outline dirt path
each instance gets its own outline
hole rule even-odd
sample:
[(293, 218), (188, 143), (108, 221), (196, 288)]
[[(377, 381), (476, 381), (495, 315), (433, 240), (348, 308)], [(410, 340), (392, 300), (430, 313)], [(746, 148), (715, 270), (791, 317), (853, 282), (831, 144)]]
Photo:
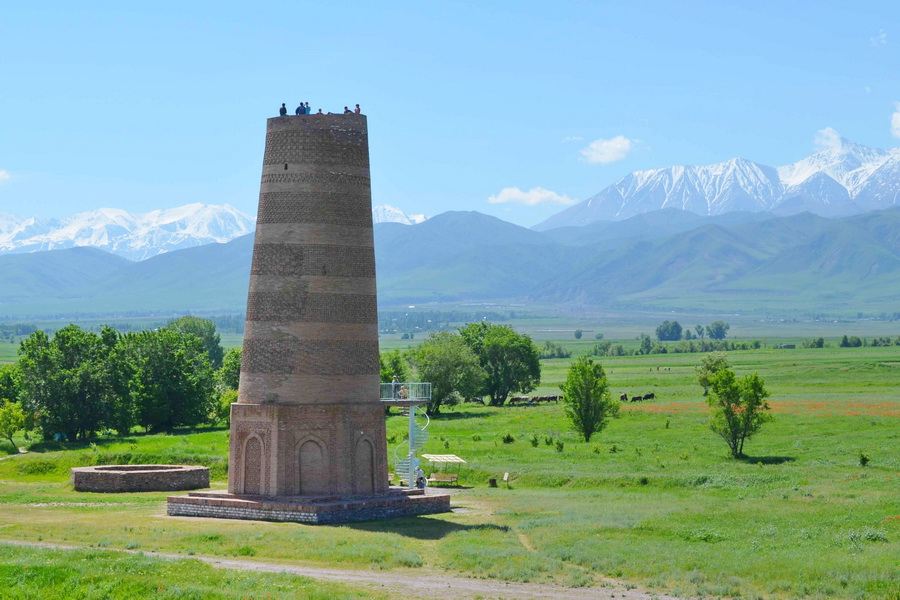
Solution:
[[(670, 595), (649, 592), (635, 588), (629, 590), (623, 582), (608, 579), (603, 581), (599, 587), (583, 588), (571, 588), (544, 584), (505, 582), (488, 579), (475, 579), (443, 574), (439, 572), (357, 570), (315, 567), (290, 564), (265, 562), (243, 559), (232, 559), (149, 552), (145, 555), (177, 560), (196, 559), (217, 568), (274, 573), (287, 573), (317, 579), (337, 581), (388, 593), (392, 596), (413, 594), (448, 600), (488, 599), (559, 600), (606, 600), (614, 598), (622, 600), (683, 600)], [(46, 543), (0, 540), (0, 544), (64, 550), (84, 550), (95, 548)], [(136, 554), (140, 551), (103, 548), (102, 550)]]

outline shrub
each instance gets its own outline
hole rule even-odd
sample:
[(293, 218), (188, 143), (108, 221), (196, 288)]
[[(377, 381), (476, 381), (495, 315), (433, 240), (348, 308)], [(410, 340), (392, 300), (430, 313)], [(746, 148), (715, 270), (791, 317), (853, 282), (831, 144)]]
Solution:
[(530, 439), (530, 442), (532, 447), (538, 447), (540, 441), (539, 437), (535, 434), (534, 433)]
[(868, 466), (867, 465), (870, 461), (870, 457), (866, 454), (864, 453), (860, 453), (859, 458), (859, 462), (860, 466), (864, 467)]
[(509, 444), (514, 443), (515, 439), (510, 433), (506, 433), (502, 438), (503, 443), (505, 444)]
[(557, 452), (563, 452), (564, 448), (564, 443), (560, 440), (556, 440), (555, 444), (555, 448)]

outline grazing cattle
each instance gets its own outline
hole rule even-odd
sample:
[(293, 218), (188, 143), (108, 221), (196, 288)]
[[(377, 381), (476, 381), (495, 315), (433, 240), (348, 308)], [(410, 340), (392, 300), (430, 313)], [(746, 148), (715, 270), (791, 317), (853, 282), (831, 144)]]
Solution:
[(627, 402), (628, 400), (628, 394), (626, 393), (622, 393), (619, 398), (621, 402)]
[(634, 396), (631, 398), (631, 402), (641, 402), (643, 401), (643, 397), (639, 395), (638, 396)]
[(647, 393), (649, 394), (644, 394), (643, 399), (646, 400), (655, 399), (655, 394), (653, 393)]
[(514, 396), (509, 399), (508, 404), (512, 405), (522, 403), (528, 403), (530, 399), (528, 396)]

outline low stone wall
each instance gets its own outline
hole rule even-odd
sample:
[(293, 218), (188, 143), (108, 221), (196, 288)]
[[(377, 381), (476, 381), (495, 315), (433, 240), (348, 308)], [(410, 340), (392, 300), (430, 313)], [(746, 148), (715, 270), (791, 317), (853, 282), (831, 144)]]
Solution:
[(120, 492), (164, 491), (179, 491), (209, 488), (209, 468), (201, 466), (173, 465), (104, 465), (89, 467), (71, 468), (71, 480), (76, 491), (101, 492), (115, 493)]
[(450, 508), (450, 496), (442, 494), (424, 495), (421, 490), (405, 491), (379, 496), (331, 501), (324, 501), (299, 497), (267, 498), (252, 499), (248, 497), (221, 493), (201, 493), (168, 498), (167, 513), (171, 516), (184, 516), (322, 524), (332, 524), (448, 512)]

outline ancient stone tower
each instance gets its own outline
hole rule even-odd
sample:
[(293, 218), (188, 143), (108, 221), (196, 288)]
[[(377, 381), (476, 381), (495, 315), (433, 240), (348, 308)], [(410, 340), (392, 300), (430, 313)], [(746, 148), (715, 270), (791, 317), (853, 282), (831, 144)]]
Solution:
[(229, 469), (229, 493), (241, 495), (288, 496), (295, 495), (373, 495), (388, 489), (384, 412), (379, 400), (379, 368), (375, 273), (367, 128), (366, 116), (340, 114), (269, 118), (268, 122), (244, 336), (239, 398), (232, 406)]

